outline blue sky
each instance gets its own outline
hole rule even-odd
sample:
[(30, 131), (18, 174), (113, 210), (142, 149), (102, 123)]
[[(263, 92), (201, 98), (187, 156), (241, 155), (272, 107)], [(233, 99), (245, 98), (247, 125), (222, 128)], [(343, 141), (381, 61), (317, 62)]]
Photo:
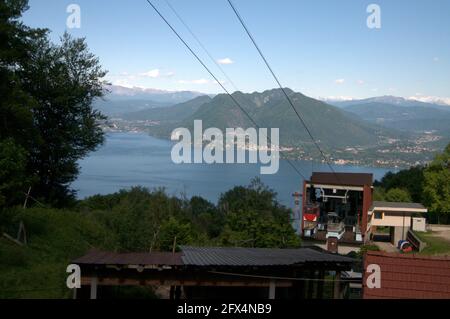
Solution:
[[(347, 1), (327, 0), (233, 0), (235, 4), (284, 86), (314, 97), (347, 97), (360, 98), (382, 95), (414, 97), (425, 100), (435, 97), (450, 98), (450, 0), (421, 1), (415, 0), (374, 0), (370, 1), (356, 0)], [(193, 90), (208, 93), (222, 93), (221, 89), (191, 55), (144, 0), (121, 1), (117, 0), (30, 0), (30, 10), (22, 17), (25, 23), (32, 26), (46, 27), (52, 30), (51, 36), (56, 41), (66, 30), (73, 35), (85, 37), (92, 52), (98, 55), (103, 66), (109, 71), (108, 80), (116, 84), (171, 90)], [(233, 63), (221, 65), (237, 87), (244, 92), (260, 91), (276, 87), (275, 83), (225, 0), (168, 0), (207, 48), (215, 59), (229, 59)], [(153, 0), (167, 18), (208, 64), (221, 81), (225, 78), (196, 43), (163, 0)], [(73, 2), (81, 7), (81, 29), (67, 29), (66, 20), (69, 15), (65, 8)], [(368, 29), (366, 7), (373, 2), (381, 7), (381, 29)], [(223, 82), (226, 87), (233, 90), (229, 82)]]

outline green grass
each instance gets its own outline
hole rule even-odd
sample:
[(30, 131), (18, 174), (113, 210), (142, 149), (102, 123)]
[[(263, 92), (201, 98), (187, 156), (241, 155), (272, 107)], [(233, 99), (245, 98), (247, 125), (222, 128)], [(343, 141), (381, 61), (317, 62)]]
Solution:
[[(0, 236), (0, 298), (68, 298), (72, 295), (65, 285), (67, 273), (66, 268), (70, 261), (86, 253), (89, 249), (94, 247), (94, 243), (97, 248), (113, 248), (113, 242), (111, 242), (106, 229), (91, 216), (79, 213), (50, 209), (28, 209), (13, 212), (13, 222), (11, 226), (19, 225), (19, 220), (23, 220), (26, 226), (28, 245), (20, 246)], [(18, 231), (11, 227), (7, 232), (12, 235)]]
[(376, 232), (374, 233), (381, 234), (389, 234), (390, 232), (390, 227), (387, 227), (379, 226), (376, 228)]
[(423, 241), (428, 245), (419, 253), (425, 255), (450, 255), (450, 241), (444, 239), (436, 236), (431, 232), (415, 232), (419, 239)]

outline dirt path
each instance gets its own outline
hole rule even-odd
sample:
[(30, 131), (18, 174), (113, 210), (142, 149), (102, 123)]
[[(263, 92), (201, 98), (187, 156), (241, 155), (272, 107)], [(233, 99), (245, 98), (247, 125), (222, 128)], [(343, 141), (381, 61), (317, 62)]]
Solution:
[(375, 245), (379, 247), (381, 251), (393, 253), (397, 253), (398, 251), (399, 250), (395, 247), (389, 242), (374, 242)]
[(431, 229), (433, 233), (431, 234), (435, 237), (439, 237), (446, 240), (450, 242), (450, 226), (446, 225), (430, 225)]

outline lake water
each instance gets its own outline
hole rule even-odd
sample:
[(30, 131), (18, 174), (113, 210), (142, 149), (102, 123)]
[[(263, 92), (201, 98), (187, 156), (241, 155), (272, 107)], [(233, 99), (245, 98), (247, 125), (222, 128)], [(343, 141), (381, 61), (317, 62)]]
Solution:
[[(71, 186), (78, 191), (78, 197), (82, 198), (96, 194), (106, 194), (116, 192), (121, 189), (128, 189), (133, 186), (141, 185), (150, 188), (165, 187), (168, 193), (174, 195), (186, 194), (188, 196), (199, 195), (211, 201), (216, 203), (220, 194), (237, 185), (248, 185), (252, 178), (259, 176), (263, 182), (278, 193), (278, 198), (281, 203), (289, 207), (293, 207), (293, 200), (291, 194), (296, 191), (301, 191), (302, 179), (285, 160), (281, 160), (279, 172), (273, 175), (260, 175), (260, 164), (174, 164), (171, 159), (170, 154), (173, 142), (154, 138), (145, 134), (135, 133), (109, 133), (106, 137), (106, 143), (98, 150), (80, 162), (81, 170), (79, 177)], [(375, 178), (379, 180), (389, 169), (348, 166), (334, 166), (335, 172), (362, 172), (373, 173)], [(294, 161), (297, 168), (308, 178), (311, 174), (312, 168), (316, 171), (329, 171), (328, 165), (307, 161)]]

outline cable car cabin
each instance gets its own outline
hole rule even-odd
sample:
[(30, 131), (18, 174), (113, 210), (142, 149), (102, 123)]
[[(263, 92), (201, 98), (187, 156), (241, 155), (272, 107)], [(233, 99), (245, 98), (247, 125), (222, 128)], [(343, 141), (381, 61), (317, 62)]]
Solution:
[(372, 202), (372, 196), (373, 188), (372, 183), (373, 175), (362, 173), (335, 173), (313, 172), (310, 181), (304, 181), (302, 216), (302, 236), (312, 238), (318, 240), (325, 240), (329, 237), (336, 237), (340, 242), (355, 243), (361, 243), (366, 241), (366, 234), (368, 219), (368, 212)]

